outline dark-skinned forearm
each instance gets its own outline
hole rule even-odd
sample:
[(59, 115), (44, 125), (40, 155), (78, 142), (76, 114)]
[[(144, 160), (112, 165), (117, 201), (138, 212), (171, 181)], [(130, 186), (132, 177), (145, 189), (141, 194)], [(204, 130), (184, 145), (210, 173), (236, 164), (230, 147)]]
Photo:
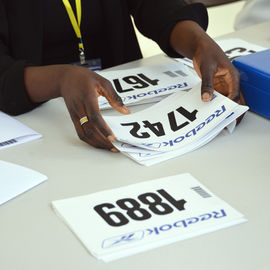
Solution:
[(61, 96), (60, 89), (60, 84), (67, 70), (71, 69), (70, 65), (52, 65), (48, 66), (26, 67), (24, 73), (24, 77), (25, 87), (28, 94), (30, 98), (33, 102), (41, 102), (45, 101)]
[(170, 38), (170, 43), (173, 49), (178, 53), (190, 59), (193, 59), (193, 57), (196, 51), (199, 47), (205, 46), (209, 46), (210, 43), (212, 47), (213, 46), (217, 46), (215, 43), (205, 32), (196, 22), (188, 20), (184, 20), (186, 21), (181, 21), (176, 24), (173, 29)]

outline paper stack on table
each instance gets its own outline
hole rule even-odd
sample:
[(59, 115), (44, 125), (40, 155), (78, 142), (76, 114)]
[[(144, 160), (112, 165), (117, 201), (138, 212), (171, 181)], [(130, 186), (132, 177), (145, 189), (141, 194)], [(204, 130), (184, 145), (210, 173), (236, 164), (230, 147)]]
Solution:
[(179, 156), (194, 150), (204, 145), (210, 141), (227, 126), (230, 132), (232, 132), (236, 123), (235, 119), (248, 110), (248, 107), (239, 105), (231, 100), (220, 94), (215, 91), (214, 98), (209, 102), (202, 102), (200, 84), (188, 91), (179, 91), (173, 94), (147, 109), (129, 115), (113, 116), (104, 116), (105, 120), (112, 130), (115, 135), (117, 140), (114, 144), (121, 152), (139, 163), (144, 165), (149, 166), (174, 157)]
[(9, 147), (23, 143), (41, 138), (43, 136), (15, 119), (0, 111), (0, 150)]
[[(175, 61), (168, 58), (168, 62), (161, 65), (154, 65), (124, 70), (102, 71), (98, 73), (110, 81), (125, 105), (136, 105), (144, 103), (156, 102), (168, 95), (178, 91), (184, 91), (196, 85), (200, 80), (198, 76), (183, 64)], [(100, 109), (105, 109), (112, 108), (104, 97), (100, 96), (99, 99), (99, 105)]]
[(0, 159), (0, 205), (21, 194), (47, 180), (46, 176), (28, 168), (27, 168), (7, 162), (1, 161)]
[(106, 262), (110, 261), (172, 243), (232, 226), (246, 221), (243, 215), (212, 193), (196, 179), (189, 174), (182, 174), (140, 183), (120, 188), (102, 191), (93, 194), (72, 198), (60, 200), (52, 202), (53, 208), (80, 240), (92, 255)]

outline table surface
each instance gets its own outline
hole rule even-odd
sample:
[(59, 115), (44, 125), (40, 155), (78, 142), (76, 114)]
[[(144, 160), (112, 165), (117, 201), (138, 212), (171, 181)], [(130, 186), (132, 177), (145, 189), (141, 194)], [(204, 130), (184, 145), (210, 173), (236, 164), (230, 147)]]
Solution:
[[(48, 176), (48, 181), (0, 207), (0, 270), (80, 269), (129, 269), (145, 268), (146, 264), (149, 269), (167, 269), (179, 267), (183, 269), (224, 269), (269, 270), (270, 232), (270, 217), (268, 208), (270, 204), (270, 168), (269, 164), (270, 142), (270, 121), (249, 111), (233, 134), (222, 133), (207, 145), (193, 152), (151, 167), (144, 167), (122, 155), (92, 148), (78, 139), (62, 99), (56, 99), (31, 112), (16, 118), (43, 135), (41, 140), (20, 145), (0, 151), (0, 159), (22, 165), (38, 171)], [(159, 248), (129, 257), (107, 264), (92, 257), (76, 237), (52, 210), (50, 203), (54, 200), (82, 195), (166, 176), (184, 173), (189, 172), (213, 192), (245, 215), (249, 221), (243, 224)], [(222, 38), (237, 37), (270, 48), (270, 22), (266, 22), (222, 37)], [(132, 67), (160, 63), (166, 59), (164, 56), (156, 56), (124, 65), (124, 67)]]

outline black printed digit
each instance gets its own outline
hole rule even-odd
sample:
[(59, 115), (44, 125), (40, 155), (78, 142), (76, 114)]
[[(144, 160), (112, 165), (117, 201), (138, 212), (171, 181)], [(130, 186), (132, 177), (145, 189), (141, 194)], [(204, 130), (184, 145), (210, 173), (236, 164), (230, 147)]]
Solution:
[(246, 48), (240, 47), (235, 47), (237, 48), (233, 48), (229, 50), (225, 51), (225, 54), (230, 54), (234, 52), (237, 52), (242, 53), (246, 51)]
[(177, 124), (175, 116), (174, 111), (168, 113), (168, 118), (170, 125), (171, 130), (175, 132), (176, 131), (184, 127), (190, 123), (187, 121), (184, 122), (179, 125)]
[(170, 213), (173, 212), (173, 208), (172, 208), (167, 204), (163, 202), (162, 201), (162, 200), (158, 195), (154, 193), (148, 192), (149, 193), (145, 193), (138, 196), (138, 199), (143, 203), (149, 206), (149, 208), (154, 214), (161, 215), (165, 215)]
[(123, 89), (121, 85), (119, 80), (118, 79), (114, 79), (113, 81), (115, 88), (116, 89), (118, 93), (129, 92), (129, 91), (133, 91), (135, 89), (131, 88)]
[(123, 78), (124, 81), (129, 84), (132, 84), (134, 88), (141, 89), (141, 88), (145, 88), (149, 86), (150, 85), (138, 77), (136, 76), (127, 76)]
[(160, 137), (160, 136), (164, 136), (165, 134), (163, 126), (160, 122), (153, 123), (153, 124), (146, 120), (147, 121), (143, 121), (144, 125), (143, 127), (148, 128), (157, 136)]
[(151, 214), (146, 210), (140, 207), (142, 206), (135, 200), (131, 198), (124, 198), (126, 199), (121, 199), (116, 202), (117, 205), (122, 209), (127, 211), (126, 214), (131, 218), (134, 220), (145, 220), (150, 218), (151, 216)]
[(106, 213), (104, 209), (111, 209), (116, 207), (112, 204), (108, 203), (104, 203), (94, 207), (94, 209), (110, 226), (119, 227), (117, 226), (122, 226), (128, 223), (129, 221), (122, 213), (115, 211), (107, 212)]
[(179, 112), (181, 114), (190, 121), (193, 122), (195, 119), (196, 121), (196, 115), (198, 111), (199, 110), (194, 110), (191, 112), (187, 111), (185, 108), (181, 107), (179, 107), (178, 109), (177, 107), (177, 112)]
[(169, 202), (176, 208), (180, 211), (185, 210), (184, 206), (186, 202), (184, 199), (178, 200), (174, 199), (168, 192), (163, 189), (158, 190), (156, 191)]
[[(172, 112), (168, 113), (168, 117), (170, 125), (172, 131), (176, 131), (184, 127), (190, 123), (187, 121), (184, 122), (179, 125), (177, 124), (174, 112), (173, 110)], [(192, 122), (192, 121), (196, 120), (196, 115), (198, 111), (199, 110), (194, 110), (191, 112), (187, 111), (186, 109), (181, 106), (175, 110), (182, 115), (190, 121)]]
[(150, 137), (149, 133), (145, 132), (141, 132), (141, 134), (138, 133), (138, 132), (140, 128), (140, 127), (139, 123), (135, 122), (130, 122), (132, 123), (121, 123), (122, 126), (132, 126), (134, 127), (130, 130), (130, 134), (135, 137), (138, 138), (148, 138)]
[(145, 75), (141, 73), (140, 74), (136, 74), (145, 81), (154, 86), (158, 85), (158, 81), (160, 80), (156, 79), (153, 80), (149, 78)]
[[(233, 48), (229, 50), (225, 51), (225, 53), (229, 59), (231, 61), (236, 58), (242, 55), (246, 50), (246, 48), (240, 47), (235, 47), (237, 48)], [(240, 54), (233, 56), (229, 56), (233, 53), (238, 53)]]

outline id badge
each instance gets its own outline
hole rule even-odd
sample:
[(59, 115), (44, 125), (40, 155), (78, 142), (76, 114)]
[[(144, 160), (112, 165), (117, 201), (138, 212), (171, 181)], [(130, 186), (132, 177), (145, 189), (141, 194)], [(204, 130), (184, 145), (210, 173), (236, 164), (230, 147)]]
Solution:
[(91, 69), (93, 71), (98, 71), (102, 69), (101, 59), (99, 58), (95, 58), (97, 59), (91, 59), (85, 60), (85, 63), (83, 64), (82, 65), (79, 61), (77, 62), (72, 63), (72, 65), (75, 65), (85, 67)]

